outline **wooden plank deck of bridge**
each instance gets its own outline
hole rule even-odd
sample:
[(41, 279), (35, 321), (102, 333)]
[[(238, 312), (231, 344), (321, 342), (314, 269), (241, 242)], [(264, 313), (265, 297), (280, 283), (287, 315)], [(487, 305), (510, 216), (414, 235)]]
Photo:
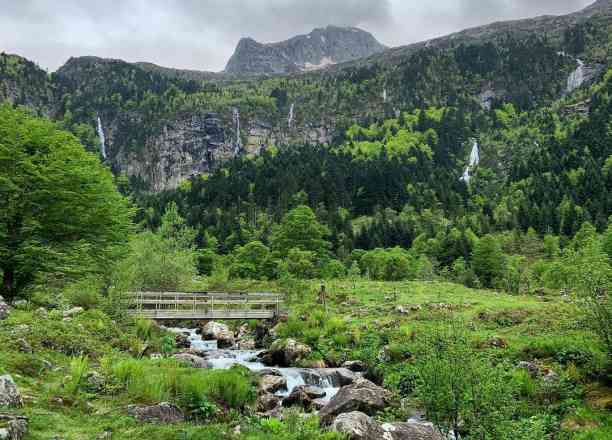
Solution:
[(280, 313), (280, 307), (283, 301), (283, 295), (274, 293), (262, 292), (247, 293), (237, 292), (162, 292), (145, 291), (141, 292), (130, 292), (126, 299), (127, 313), (153, 319), (203, 320), (214, 319), (272, 319)]

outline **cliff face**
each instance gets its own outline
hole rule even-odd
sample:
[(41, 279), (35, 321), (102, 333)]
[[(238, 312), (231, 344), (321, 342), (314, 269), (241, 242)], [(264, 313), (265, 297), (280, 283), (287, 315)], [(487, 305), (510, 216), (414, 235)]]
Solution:
[(300, 35), (279, 43), (263, 44), (249, 38), (244, 38), (239, 42), (233, 55), (226, 66), (225, 72), (233, 74), (279, 74), (315, 70), (335, 64), (370, 56), (375, 53), (381, 52), (387, 48), (378, 42), (371, 34), (357, 28), (328, 26), (329, 27), (316, 29), (307, 35)]

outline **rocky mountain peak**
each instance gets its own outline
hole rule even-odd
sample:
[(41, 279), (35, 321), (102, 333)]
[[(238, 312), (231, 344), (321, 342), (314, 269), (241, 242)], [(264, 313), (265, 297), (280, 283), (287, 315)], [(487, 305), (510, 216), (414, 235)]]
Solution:
[(226, 66), (225, 72), (235, 74), (279, 74), (320, 69), (330, 65), (362, 58), (382, 51), (387, 48), (377, 41), (372, 34), (354, 27), (330, 26), (322, 28), (317, 28), (305, 35), (299, 35), (287, 40), (276, 43), (260, 43), (249, 37), (240, 40), (233, 55)]

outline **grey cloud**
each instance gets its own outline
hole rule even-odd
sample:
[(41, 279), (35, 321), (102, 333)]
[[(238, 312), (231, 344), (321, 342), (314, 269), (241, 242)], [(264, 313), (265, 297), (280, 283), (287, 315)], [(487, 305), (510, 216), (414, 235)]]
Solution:
[(0, 49), (25, 56), (52, 70), (56, 69), (70, 56), (93, 55), (137, 61), (148, 61), (172, 67), (206, 70), (221, 70), (241, 37), (250, 36), (262, 42), (278, 41), (329, 24), (358, 26), (370, 31), (382, 42), (389, 45), (407, 44), (488, 22), (544, 14), (566, 13), (586, 6), (591, 0), (273, 0), (56, 0), (0, 0)]

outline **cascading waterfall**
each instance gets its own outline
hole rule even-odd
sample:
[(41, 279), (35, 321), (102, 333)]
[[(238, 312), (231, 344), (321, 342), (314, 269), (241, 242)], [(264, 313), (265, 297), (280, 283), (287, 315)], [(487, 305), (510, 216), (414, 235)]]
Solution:
[(478, 141), (474, 140), (471, 152), (470, 154), (469, 163), (464, 172), (461, 180), (468, 183), (471, 178), (471, 173), (475, 167), (479, 165), (480, 159), (480, 154)]
[(97, 132), (100, 142), (100, 148), (102, 156), (106, 161), (107, 158), (106, 148), (105, 141), (105, 135), (103, 129), (102, 122), (100, 116), (97, 116)]
[(384, 104), (385, 103), (387, 102), (388, 94), (387, 95), (387, 90), (385, 87), (383, 90), (382, 96)]
[(566, 90), (567, 94), (571, 93), (575, 90), (582, 86), (585, 81), (585, 66), (583, 60), (577, 59), (578, 66), (575, 71), (571, 73), (567, 81), (567, 86)]
[(253, 350), (217, 349), (217, 341), (205, 341), (194, 329), (178, 328), (165, 328), (170, 332), (187, 335), (191, 349), (205, 353), (206, 360), (213, 369), (228, 369), (235, 365), (241, 365), (254, 372), (266, 369), (274, 370), (281, 374), (287, 381), (287, 389), (276, 393), (280, 396), (288, 396), (295, 387), (304, 385), (315, 386), (325, 391), (326, 395), (322, 400), (327, 402), (338, 392), (340, 385), (333, 373), (333, 369), (289, 368), (268, 368), (256, 358), (261, 351)]
[(294, 104), (293, 102), (290, 106), (288, 118), (288, 128), (291, 130), (294, 119)]

